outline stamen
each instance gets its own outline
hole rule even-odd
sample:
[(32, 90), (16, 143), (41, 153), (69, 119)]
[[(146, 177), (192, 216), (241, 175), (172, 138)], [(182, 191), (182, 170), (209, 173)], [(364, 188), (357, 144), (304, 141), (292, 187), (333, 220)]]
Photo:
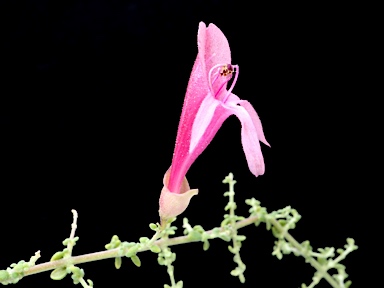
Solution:
[(234, 87), (236, 82), (237, 82), (237, 80), (239, 72), (239, 67), (238, 65), (235, 65), (231, 66), (233, 72), (237, 72), (235, 73), (235, 77), (233, 81), (232, 82), (231, 86), (227, 92), (227, 93), (223, 100), (221, 100), (225, 103), (230, 94)]
[(215, 79), (212, 81), (211, 82), (212, 73), (215, 69), (217, 73), (219, 69), (216, 69), (217, 68), (221, 67), (222, 65), (223, 64), (218, 64), (214, 66), (210, 69), (208, 77), (209, 85), (209, 87), (213, 95), (214, 94), (215, 96), (213, 89), (213, 83), (215, 83), (215, 82), (218, 78), (220, 74), (218, 73), (216, 75)]
[(221, 76), (227, 76), (233, 73), (234, 72), (233, 68), (231, 64), (226, 65), (222, 66), (220, 73)]
[[(216, 97), (224, 86), (227, 84), (232, 77), (232, 74), (235, 73), (235, 77), (230, 87), (225, 96), (221, 101), (225, 103), (227, 99), (231, 93), (232, 89), (233, 89), (238, 77), (238, 72), (239, 68), (238, 65), (224, 64), (217, 64), (210, 69), (208, 77), (209, 77), (209, 87), (211, 91), (215, 98)], [(226, 77), (225, 82), (224, 80), (222, 84), (217, 91), (213, 91), (213, 85), (219, 77), (219, 76), (224, 77)], [(213, 76), (214, 76), (213, 82), (212, 80), (211, 82), (212, 76)], [(214, 72), (217, 75), (213, 75)]]

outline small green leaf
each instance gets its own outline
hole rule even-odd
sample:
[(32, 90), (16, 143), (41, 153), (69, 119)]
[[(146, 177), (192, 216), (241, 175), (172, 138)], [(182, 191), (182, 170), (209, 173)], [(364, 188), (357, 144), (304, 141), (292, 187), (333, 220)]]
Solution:
[(161, 252), (161, 248), (159, 246), (155, 245), (154, 245), (150, 247), (151, 252), (156, 253), (160, 253)]
[(176, 288), (183, 288), (183, 281), (181, 280), (176, 284)]
[(157, 231), (158, 228), (156, 224), (152, 223), (150, 223), (149, 226), (151, 230), (156, 231)]
[(236, 238), (237, 241), (244, 241), (246, 238), (246, 236), (242, 235), (238, 235)]
[(143, 244), (147, 243), (149, 240), (149, 238), (147, 237), (140, 237), (139, 240), (140, 243)]
[(0, 270), (0, 282), (7, 280), (9, 277), (9, 275), (7, 271), (5, 270)]
[(206, 251), (208, 250), (210, 245), (209, 242), (210, 241), (205, 241), (203, 245), (203, 250)]
[(188, 235), (188, 238), (192, 240), (198, 241), (201, 240), (201, 234), (199, 232), (195, 231), (191, 231)]
[(352, 238), (347, 238), (347, 243), (352, 246), (355, 244), (355, 240)]
[(164, 265), (165, 260), (164, 259), (163, 257), (158, 257), (157, 261), (158, 259), (158, 262), (159, 265)]
[(58, 268), (52, 271), (50, 275), (50, 278), (54, 280), (60, 280), (62, 279), (68, 274), (66, 270), (66, 267), (61, 267), (59, 268)]
[[(228, 224), (230, 221), (231, 220), (227, 217), (222, 221), (220, 226), (223, 227), (227, 225), (228, 225)], [(227, 216), (227, 215), (228, 214), (224, 215)]]
[(51, 257), (50, 262), (62, 259), (65, 255), (65, 252), (64, 251), (61, 251), (57, 252)]
[(115, 260), (115, 267), (116, 269), (120, 269), (122, 262), (122, 261), (121, 257), (116, 257)]
[(175, 233), (175, 231), (174, 230), (171, 230), (167, 231), (167, 234), (172, 235), (176, 234)]
[(283, 236), (281, 232), (274, 226), (272, 226), (272, 232), (274, 236), (275, 237), (279, 239), (281, 239)]
[(239, 276), (241, 273), (241, 268), (240, 270), (238, 266), (237, 268), (231, 271), (230, 274), (233, 276)]
[(232, 239), (231, 238), (229, 235), (225, 234), (221, 234), (220, 236), (219, 234), (220, 239), (224, 240), (224, 241), (228, 242)]
[(106, 244), (105, 247), (108, 250), (112, 249), (117, 248), (121, 245), (121, 241), (120, 241), (118, 236), (117, 235), (113, 235), (115, 236), (112, 236), (110, 243)]
[(76, 266), (72, 266), (70, 269), (70, 271), (74, 274), (72, 275), (73, 277), (71, 278), (75, 278), (74, 277), (78, 279), (81, 278), (83, 278), (84, 274), (85, 274), (83, 269), (80, 268)]
[(132, 262), (138, 267), (142, 266), (141, 265), (141, 262), (138, 256), (136, 255), (135, 255), (131, 257)]
[(139, 248), (139, 245), (136, 245), (128, 249), (125, 256), (127, 257), (131, 257), (136, 254)]

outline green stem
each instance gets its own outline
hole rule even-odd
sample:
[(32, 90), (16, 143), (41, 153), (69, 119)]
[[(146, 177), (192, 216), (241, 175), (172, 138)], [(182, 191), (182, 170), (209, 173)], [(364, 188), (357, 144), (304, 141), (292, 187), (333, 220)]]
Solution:
[(234, 227), (235, 225), (236, 220), (235, 219), (235, 215), (234, 211), (236, 208), (236, 203), (234, 201), (234, 187), (235, 181), (230, 181), (229, 184), (229, 203), (233, 204), (230, 207), (230, 212), (231, 226)]
[(88, 286), (88, 285), (84, 279), (82, 278), (79, 279), (81, 285), (85, 288), (90, 288), (90, 286)]
[[(32, 267), (25, 271), (24, 276), (26, 276), (48, 271), (71, 264), (73, 265), (95, 261), (112, 258), (119, 257), (119, 248), (115, 248), (115, 249), (92, 253), (79, 256), (72, 256), (72, 257), (55, 261), (43, 263)], [(171, 246), (195, 242), (199, 242), (199, 240), (190, 239), (188, 235), (186, 236), (181, 236), (168, 239), (161, 239), (154, 242), (154, 244), (160, 246)], [(336, 281), (329, 275), (317, 261), (311, 257), (307, 257), (309, 262), (316, 270), (318, 270), (333, 288), (340, 288)], [(235, 229), (240, 229), (254, 223), (258, 220), (258, 216), (252, 216), (237, 222), (235, 225)], [(304, 250), (299, 243), (287, 232), (283, 235), (297, 250), (301, 252)], [(275, 219), (271, 219), (271, 224), (281, 231), (285, 230)], [(149, 250), (148, 246), (137, 252), (143, 252)], [(208, 233), (212, 233), (213, 229), (206, 232)]]
[(152, 244), (153, 243), (158, 239), (160, 235), (160, 231), (157, 231), (147, 244), (147, 246), (151, 246)]
[[(113, 258), (121, 256), (119, 254), (120, 248), (117, 248), (78, 256), (74, 256), (56, 261), (48, 262), (36, 265), (30, 268), (24, 272), (24, 276), (26, 276), (48, 271), (56, 269), (56, 268), (66, 266), (70, 264), (74, 265), (84, 263), (106, 259)], [(155, 245), (162, 246), (171, 246), (189, 243), (194, 242), (199, 242), (199, 240), (195, 240), (191, 239), (187, 236), (181, 236), (168, 239), (161, 239), (154, 242)], [(235, 224), (236, 229), (242, 228), (252, 224), (259, 219), (257, 216), (253, 216), (240, 221)], [(143, 252), (150, 249), (148, 246), (137, 252)], [(206, 232), (208, 233), (212, 233), (213, 229)]]
[(168, 264), (167, 267), (167, 271), (170, 277), (171, 283), (172, 286), (170, 287), (175, 287), (176, 283), (174, 277), (174, 269), (172, 264)]
[(321, 273), (321, 274), (326, 280), (333, 288), (341, 288), (338, 284), (332, 277), (313, 257), (309, 256), (304, 256), (303, 249), (301, 245), (287, 232), (286, 233), (284, 229), (277, 220), (272, 218), (273, 219), (270, 219), (272, 225), (273, 225), (281, 232), (285, 232), (284, 234), (284, 238), (291, 243), (310, 264), (314, 268)]
[(68, 250), (68, 254), (71, 255), (72, 255), (73, 245), (74, 245), (73, 240), (75, 236), (75, 232), (77, 228), (77, 224), (78, 214), (76, 210), (72, 209), (71, 211), (73, 214), (73, 223), (71, 225), (71, 229), (70, 238), (69, 236), (70, 241), (69, 241), (67, 246)]

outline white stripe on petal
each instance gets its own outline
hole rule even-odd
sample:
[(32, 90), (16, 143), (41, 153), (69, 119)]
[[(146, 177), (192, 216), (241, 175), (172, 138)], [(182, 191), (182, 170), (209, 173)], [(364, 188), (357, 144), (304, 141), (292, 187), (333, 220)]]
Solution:
[(207, 95), (202, 102), (196, 115), (192, 128), (190, 145), (189, 150), (190, 155), (198, 144), (203, 136), (207, 128), (211, 122), (216, 109), (221, 103), (221, 102), (210, 95)]

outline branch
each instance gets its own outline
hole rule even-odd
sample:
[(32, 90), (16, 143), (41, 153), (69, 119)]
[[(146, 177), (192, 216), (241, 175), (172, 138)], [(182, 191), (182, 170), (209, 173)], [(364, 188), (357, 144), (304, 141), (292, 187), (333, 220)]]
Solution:
[[(68, 265), (70, 263), (74, 265), (84, 263), (106, 259), (112, 258), (119, 257), (121, 252), (120, 248), (114, 248), (116, 249), (109, 250), (86, 254), (78, 256), (73, 256), (68, 258), (36, 265), (30, 268), (24, 272), (24, 276), (27, 276), (56, 269), (56, 268)], [(153, 244), (159, 246), (171, 246), (189, 243), (196, 242), (200, 242), (200, 240), (192, 239), (188, 236), (181, 236), (168, 239), (163, 239), (155, 241)], [(245, 227), (254, 223), (258, 220), (258, 216), (253, 216), (240, 221), (235, 224), (236, 229), (239, 229)], [(142, 252), (147, 251), (150, 249), (147, 247), (136, 252)], [(206, 233), (211, 234), (213, 230), (206, 231)], [(217, 229), (222, 229), (224, 228), (218, 227)]]

